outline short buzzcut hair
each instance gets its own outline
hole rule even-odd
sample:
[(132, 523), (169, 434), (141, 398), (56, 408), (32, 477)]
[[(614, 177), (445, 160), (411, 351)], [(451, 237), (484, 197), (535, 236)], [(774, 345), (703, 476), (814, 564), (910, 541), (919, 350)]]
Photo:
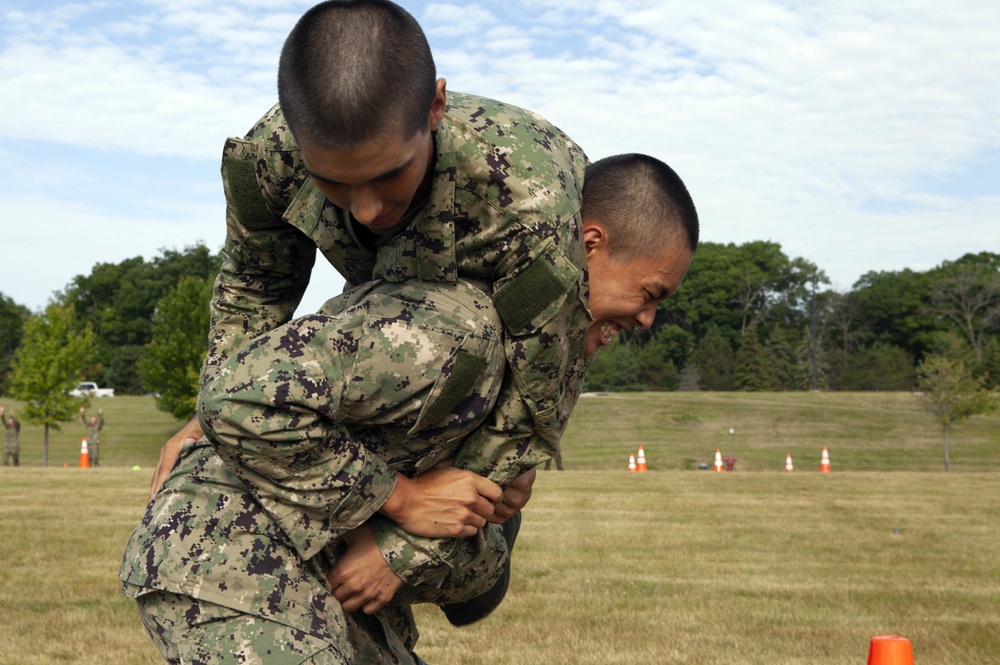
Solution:
[(584, 221), (598, 221), (610, 230), (608, 248), (612, 255), (621, 259), (660, 255), (671, 242), (686, 242), (692, 252), (696, 251), (699, 240), (699, 222), (696, 208), (686, 187), (675, 171), (659, 159), (639, 153), (629, 153), (604, 158), (593, 163), (586, 169), (582, 198), (581, 214)]
[(435, 93), (436, 72), (429, 45), (421, 28), (411, 14), (389, 0), (333, 0), (315, 5), (301, 17), (285, 41), (279, 61), (278, 84), (279, 102), (292, 135), (320, 146), (347, 149), (393, 130), (406, 140), (426, 128)]

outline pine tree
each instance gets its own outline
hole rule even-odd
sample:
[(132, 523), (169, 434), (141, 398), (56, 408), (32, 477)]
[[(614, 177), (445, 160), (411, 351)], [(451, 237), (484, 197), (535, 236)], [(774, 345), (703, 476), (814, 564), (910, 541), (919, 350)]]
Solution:
[(745, 391), (764, 391), (772, 389), (774, 379), (758, 337), (755, 326), (749, 326), (742, 344), (736, 355), (735, 389)]

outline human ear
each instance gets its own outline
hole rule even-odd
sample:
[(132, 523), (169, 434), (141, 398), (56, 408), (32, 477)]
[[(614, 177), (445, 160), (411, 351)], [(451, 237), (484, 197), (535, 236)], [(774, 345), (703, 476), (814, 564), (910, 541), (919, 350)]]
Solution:
[(599, 223), (593, 222), (588, 223), (584, 223), (583, 230), (583, 234), (585, 245), (588, 255), (593, 251), (602, 247), (606, 247), (607, 243), (607, 232)]
[(447, 107), (446, 92), (446, 80), (440, 77), (435, 83), (435, 92), (429, 115), (429, 131), (435, 131), (444, 115)]

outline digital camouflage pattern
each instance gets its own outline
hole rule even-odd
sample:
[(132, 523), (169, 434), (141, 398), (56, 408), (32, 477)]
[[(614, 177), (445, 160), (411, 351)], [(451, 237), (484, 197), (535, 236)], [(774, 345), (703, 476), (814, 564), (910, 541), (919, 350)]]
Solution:
[(552, 455), (582, 386), (584, 334), (590, 320), (584, 275), (586, 263), (579, 212), (586, 157), (568, 137), (537, 114), (489, 99), (449, 92), (447, 111), (435, 135), (436, 152), (431, 196), (408, 227), (373, 251), (358, 239), (346, 212), (334, 206), (320, 193), (305, 170), (299, 150), (277, 106), (271, 109), (244, 138), (227, 140), (222, 168), (227, 200), (227, 239), (213, 301), (212, 337), (206, 367), (206, 377), (253, 336), (288, 321), (306, 286), (317, 247), (352, 286), (377, 278), (398, 282), (413, 278), (450, 284), (460, 276), (484, 282), (506, 324), (505, 351), (514, 379), (491, 426), (479, 433), (464, 464), (504, 485)]
[[(396, 282), (414, 278), (450, 284), (460, 276), (484, 282), (505, 323), (505, 354), (512, 373), (489, 420), (464, 445), (456, 462), (503, 485), (552, 456), (579, 395), (585, 371), (584, 338), (590, 319), (585, 271), (586, 261), (579, 212), (586, 156), (566, 135), (535, 113), (493, 100), (459, 93), (448, 93), (448, 109), (435, 134), (436, 152), (431, 196), (410, 224), (396, 236), (373, 250), (356, 237), (349, 215), (329, 202), (313, 184), (279, 107), (272, 108), (243, 139), (226, 140), (222, 169), (227, 201), (227, 238), (212, 305), (212, 334), (203, 379), (208, 381), (228, 357), (254, 336), (289, 320), (307, 285), (317, 249), (354, 286), (376, 277)], [(456, 541), (414, 538), (391, 524), (379, 524), (375, 531), (379, 546), (398, 574), (410, 582), (430, 582), (446, 569)], [(420, 572), (406, 571), (406, 561), (420, 567)]]
[[(404, 585), (394, 601), (373, 616), (344, 612), (328, 590), (325, 576), (336, 559), (342, 533), (370, 519), (394, 489), (396, 473), (416, 474), (451, 456), (491, 411), (504, 380), (503, 327), (488, 295), (463, 280), (449, 284), (412, 281), (371, 283), (328, 301), (319, 314), (303, 317), (258, 337), (240, 351), (230, 356), (204, 386), (198, 408), (208, 438), (183, 448), (177, 465), (153, 500), (127, 546), (120, 573), (124, 594), (141, 599), (156, 590), (180, 595), (282, 624), (334, 645), (351, 663), (409, 662), (417, 634), (409, 607), (412, 602), (454, 602), (474, 597), (493, 586), (508, 558), (499, 528), (491, 525), (474, 538), (456, 539), (454, 557), (425, 584)], [(155, 623), (184, 629), (186, 619), (163, 608), (161, 594), (146, 603), (162, 616)], [(420, 570), (415, 555), (404, 553), (396, 565)], [(388, 521), (375, 515), (372, 528), (383, 528)]]

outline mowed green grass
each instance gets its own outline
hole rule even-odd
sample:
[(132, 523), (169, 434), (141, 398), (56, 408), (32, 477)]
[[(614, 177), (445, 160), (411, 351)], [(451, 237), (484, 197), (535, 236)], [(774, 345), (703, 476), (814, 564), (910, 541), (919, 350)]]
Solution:
[[(712, 465), (716, 448), (737, 458), (736, 471), (782, 471), (789, 453), (797, 470), (817, 470), (823, 445), (828, 447), (835, 471), (943, 471), (943, 436), (928, 414), (921, 410), (919, 395), (906, 393), (648, 393), (586, 394), (579, 399), (563, 440), (564, 458), (567, 468), (577, 470), (614, 470), (627, 468), (628, 455), (643, 444), (650, 470), (693, 470), (700, 464)], [(101, 437), (101, 462), (106, 466), (154, 467), (162, 445), (183, 423), (155, 409), (152, 397), (118, 397), (92, 400), (87, 413), (95, 416), (98, 406), (105, 412), (106, 424)], [(979, 416), (955, 426), (951, 434), (951, 467), (953, 471), (1000, 470), (1000, 414)], [(49, 466), (78, 466), (81, 440), (86, 431), (78, 416), (49, 434)], [(21, 435), (21, 465), (32, 466), (42, 464), (43, 427), (23, 423)], [(20, 403), (0, 397), (0, 404), (18, 410)]]
[[(917, 663), (957, 665), (1000, 661), (1000, 416), (974, 419), (953, 432), (952, 474), (942, 472), (940, 436), (911, 395), (739, 394), (676, 393), (582, 397), (565, 439), (566, 472), (541, 472), (515, 550), (512, 586), (505, 603), (488, 620), (462, 630), (451, 627), (435, 607), (415, 608), (422, 634), (417, 651), (430, 663), (720, 663), (801, 664), (865, 663), (870, 636), (896, 632), (913, 640)], [(158, 663), (160, 658), (142, 628), (132, 603), (118, 595), (117, 571), (124, 542), (140, 518), (159, 446), (179, 424), (155, 411), (148, 397), (94, 401), (106, 410), (102, 469), (75, 469), (81, 435), (72, 423), (50, 441), (50, 469), (40, 468), (41, 455), (25, 455), (34, 427), (22, 433), (22, 468), (0, 468), (0, 663)], [(716, 447), (739, 458), (734, 474), (683, 470), (711, 461)], [(642, 443), (652, 470), (644, 475), (627, 473), (627, 455)], [(834, 473), (818, 474), (820, 446), (830, 448)], [(796, 473), (782, 472), (786, 452), (796, 459)]]

